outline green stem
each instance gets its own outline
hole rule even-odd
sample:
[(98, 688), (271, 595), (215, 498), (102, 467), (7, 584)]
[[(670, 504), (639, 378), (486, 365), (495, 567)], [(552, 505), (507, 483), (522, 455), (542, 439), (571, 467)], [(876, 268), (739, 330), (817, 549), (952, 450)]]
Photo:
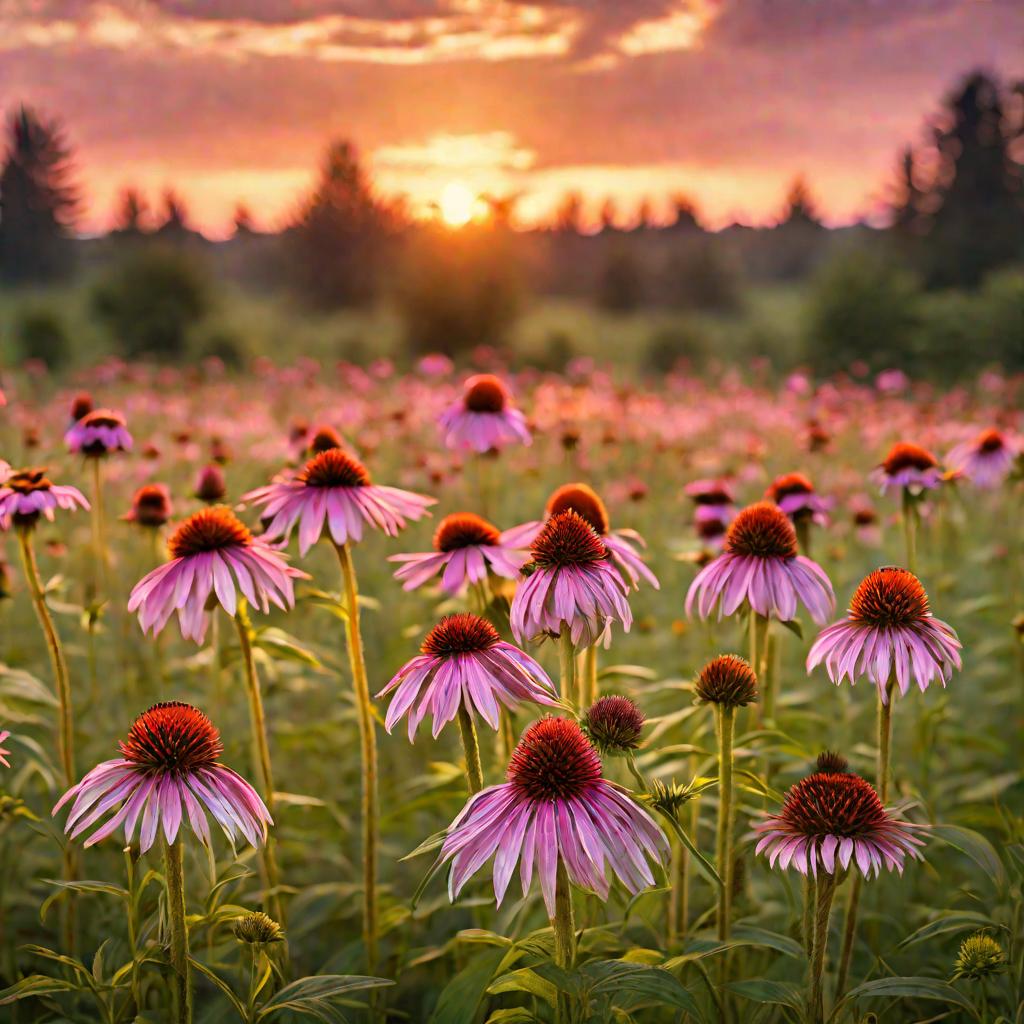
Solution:
[(102, 458), (94, 456), (88, 459), (92, 472), (92, 490), (91, 515), (94, 567), (94, 586), (93, 603), (98, 605), (105, 585), (106, 554), (105, 527), (102, 475)]
[[(570, 971), (574, 968), (576, 959), (576, 939), (571, 887), (564, 863), (559, 855), (556, 876), (555, 907), (555, 916), (551, 921), (554, 934), (555, 965), (565, 971)], [(559, 1024), (569, 1024), (573, 1017), (573, 1001), (567, 993), (558, 992), (556, 1019)]]
[[(24, 573), (38, 619), (45, 637), (55, 681), (58, 703), (58, 754), (66, 788), (75, 785), (72, 695), (69, 674), (59, 635), (46, 603), (45, 594), (32, 541), (32, 525), (17, 528), (17, 533)], [(62, 928), (65, 951), (73, 953), (75, 945), (75, 908), (74, 893), (69, 891), (64, 898)], [(64, 881), (74, 881), (77, 877), (77, 855), (75, 846), (69, 842), (64, 847), (62, 866)]]
[(563, 702), (570, 707), (574, 706), (577, 696), (575, 651), (571, 636), (569, 624), (563, 622), (559, 638), (560, 672), (560, 695)]
[(484, 785), (482, 768), (478, 740), (473, 718), (462, 702), (458, 710), (458, 721), (465, 758), (467, 781), (470, 794), (474, 795), (482, 790)]
[(733, 741), (735, 708), (718, 705), (717, 716), (719, 748), (719, 808), (716, 852), (718, 872), (723, 883), (719, 891), (717, 922), (719, 939), (724, 941), (729, 939), (733, 878), (732, 838), (734, 817), (733, 796)]
[(362, 767), (362, 789), (361, 796), (364, 893), (363, 936), (369, 974), (375, 974), (377, 963), (377, 876), (378, 804), (377, 757), (375, 727), (364, 656), (360, 627), (357, 580), (349, 545), (335, 545), (342, 575), (345, 595), (347, 643), (360, 735)]
[(809, 515), (798, 515), (794, 522), (794, 526), (800, 551), (805, 557), (811, 558), (811, 519)]
[[(240, 601), (235, 617), (240, 644), (246, 687), (249, 700), (251, 729), (254, 748), (256, 753), (264, 800), (271, 817), (275, 819), (275, 792), (270, 753), (260, 683), (255, 664), (252, 645), (252, 629), (245, 603)], [(268, 887), (267, 904), (271, 916), (280, 923), (285, 924), (280, 897), (280, 880), (276, 857), (274, 836), (270, 833), (261, 851), (261, 855)]]
[(822, 872), (817, 881), (816, 906), (814, 924), (814, 944), (811, 962), (811, 992), (809, 1008), (810, 1012), (809, 1019), (812, 1024), (823, 1024), (824, 1018), (823, 979), (828, 940), (830, 914), (837, 881), (835, 875)]
[(809, 964), (813, 961), (815, 940), (814, 927), (816, 900), (816, 879), (813, 874), (808, 873), (803, 876), (803, 894), (804, 902), (801, 932)]
[(841, 999), (845, 992), (852, 960), (852, 954), (856, 933), (862, 877), (859, 871), (853, 873), (845, 914), (843, 937), (836, 983), (835, 998), (837, 1002)]
[(171, 844), (164, 839), (165, 878), (168, 916), (170, 931), (170, 962), (173, 973), (174, 1021), (178, 1024), (191, 1024), (192, 1019), (193, 1003), (189, 958), (189, 943), (186, 912), (182, 847), (180, 839)]
[(135, 1015), (141, 1014), (143, 1008), (141, 1001), (139, 982), (137, 908), (135, 886), (135, 869), (131, 847), (127, 846), (124, 851), (126, 867), (128, 896), (127, 918), (129, 941), (129, 950), (132, 958), (130, 986)]
[(905, 487), (902, 498), (902, 516), (904, 533), (906, 560), (906, 568), (912, 573), (916, 573), (917, 554), (916, 549), (916, 537), (917, 515), (916, 500)]
[(597, 645), (592, 645), (586, 648), (584, 655), (584, 671), (581, 683), (581, 708), (590, 707), (598, 698), (597, 657)]

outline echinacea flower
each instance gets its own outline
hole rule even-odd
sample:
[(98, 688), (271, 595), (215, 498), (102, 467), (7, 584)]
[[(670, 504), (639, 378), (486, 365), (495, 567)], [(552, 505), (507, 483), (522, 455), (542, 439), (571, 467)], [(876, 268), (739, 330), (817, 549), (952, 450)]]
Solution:
[(608, 695), (598, 699), (583, 713), (582, 724), (585, 734), (600, 753), (608, 755), (626, 754), (637, 749), (646, 719), (644, 713), (634, 701), (623, 695)]
[(912, 679), (922, 692), (936, 679), (945, 686), (955, 668), (961, 668), (960, 641), (952, 627), (932, 615), (927, 594), (915, 575), (899, 567), (882, 567), (866, 576), (853, 595), (847, 617), (823, 629), (809, 651), (806, 664), (808, 672), (823, 662), (831, 680), (838, 685), (846, 678), (853, 685), (858, 678), (866, 677), (877, 686), (883, 703), (887, 702), (888, 682), (894, 673), (901, 695), (906, 696)]
[(904, 442), (894, 444), (881, 464), (870, 474), (874, 482), (878, 483), (883, 494), (892, 489), (903, 490), (915, 496), (940, 486), (944, 475), (934, 455), (926, 449), (916, 444)]
[(956, 445), (949, 453), (947, 461), (952, 468), (959, 471), (980, 489), (991, 489), (999, 486), (1009, 474), (1020, 451), (1020, 445), (1003, 433), (994, 428), (983, 432), (973, 440)]
[(238, 918), (233, 924), (233, 932), (237, 940), (243, 944), (257, 946), (272, 944), (284, 941), (284, 933), (281, 925), (266, 914), (260, 911), (252, 911)]
[(461, 706), (471, 715), (478, 715), (497, 731), (501, 704), (511, 711), (524, 702), (553, 706), (557, 704), (554, 686), (540, 665), (527, 654), (501, 639), (493, 625), (482, 617), (468, 612), (445, 616), (428, 634), (421, 645), (421, 653), (404, 665), (377, 697), (394, 694), (386, 716), (385, 727), (389, 734), (402, 715), (408, 715), (408, 734), (411, 742), (419, 725), (428, 713), (433, 717), (432, 735), (436, 738), (445, 724), (455, 719)]
[(90, 506), (87, 500), (76, 487), (54, 484), (46, 477), (44, 468), (25, 468), (8, 474), (0, 484), (0, 527), (6, 531), (13, 525), (20, 528), (33, 528), (41, 514), (50, 521), (54, 521), (54, 510), (58, 508), (71, 512), (77, 507), (88, 510)]
[(194, 496), (205, 503), (210, 504), (217, 504), (223, 501), (227, 493), (223, 470), (216, 464), (205, 465), (199, 472), (194, 489)]
[(885, 807), (870, 783), (853, 773), (817, 771), (794, 785), (787, 793), (780, 812), (753, 826), (760, 836), (755, 849), (756, 854), (766, 853), (772, 868), (792, 868), (805, 875), (809, 872), (816, 878), (820, 868), (830, 876), (853, 866), (866, 878), (880, 873), (882, 867), (902, 873), (906, 855), (922, 860), (919, 848), (925, 844), (917, 834), (921, 826), (901, 820)]
[(369, 472), (363, 464), (340, 448), (329, 448), (309, 460), (301, 471), (291, 478), (281, 479), (249, 492), (243, 499), (263, 508), (262, 517), (268, 524), (265, 535), (268, 540), (288, 539), (297, 525), (299, 552), (304, 555), (320, 538), (326, 527), (335, 545), (361, 541), (365, 524), (381, 529), (389, 536), (396, 536), (409, 520), (417, 520), (424, 516), (434, 499), (393, 487), (372, 484)]
[(697, 699), (701, 703), (717, 705), (727, 708), (743, 707), (756, 701), (758, 696), (756, 675), (747, 661), (737, 656), (728, 654), (718, 656), (706, 664), (697, 677), (694, 688)]
[(125, 741), (119, 744), (122, 757), (99, 764), (61, 797), (52, 814), (73, 800), (64, 830), (76, 839), (116, 807), (120, 808), (84, 842), (89, 848), (123, 826), (126, 842), (131, 843), (140, 820), (140, 843), (143, 854), (153, 845), (161, 827), (168, 843), (174, 843), (185, 818), (203, 844), (211, 842), (207, 814), (213, 817), (233, 844), (238, 834), (255, 847), (265, 842), (271, 818), (259, 795), (242, 777), (218, 761), (223, 749), (218, 730), (200, 710), (183, 702), (163, 702), (154, 705), (135, 720)]
[(543, 528), (544, 522), (560, 513), (571, 510), (583, 518), (599, 536), (613, 562), (627, 581), (636, 589), (641, 576), (657, 590), (660, 586), (658, 579), (645, 563), (634, 545), (646, 546), (644, 540), (634, 529), (612, 529), (606, 506), (600, 496), (588, 484), (576, 482), (561, 486), (549, 497), (545, 511), (545, 520), (529, 522), (505, 532), (506, 540), (512, 545), (529, 547)]
[(116, 452), (131, 451), (133, 440), (122, 414), (110, 409), (95, 409), (88, 412), (72, 425), (65, 435), (65, 441), (70, 451), (92, 457), (100, 457)]
[(824, 623), (834, 608), (834, 594), (828, 577), (816, 562), (799, 554), (795, 530), (788, 517), (774, 504), (762, 502), (744, 508), (728, 527), (724, 551), (701, 570), (689, 588), (685, 605), (688, 616), (696, 605), (700, 618), (708, 618), (717, 604), (719, 617), (734, 614), (745, 602), (758, 614), (789, 622), (796, 614), (799, 602), (804, 605), (815, 622)]
[(488, 521), (473, 513), (456, 513), (441, 519), (433, 539), (434, 552), (404, 553), (390, 556), (388, 561), (404, 563), (395, 573), (395, 578), (403, 582), (403, 590), (413, 590), (440, 574), (442, 588), (451, 595), (459, 593), (467, 583), (477, 584), (486, 580), (489, 572), (508, 579), (515, 579), (528, 556), (522, 548), (508, 544), (507, 537)]
[(80, 391), (72, 399), (69, 410), (69, 427), (73, 426), (94, 409), (94, 403), (92, 395), (86, 391)]
[(685, 494), (694, 502), (696, 523), (701, 524), (710, 521), (720, 522), (727, 527), (735, 512), (735, 500), (732, 487), (728, 482), (720, 479), (700, 479), (690, 482), (684, 489)]
[(126, 521), (134, 522), (143, 527), (156, 528), (165, 525), (172, 515), (172, 505), (170, 493), (166, 485), (159, 483), (142, 485), (134, 494), (130, 510), (121, 518)]
[(990, 935), (982, 930), (967, 937), (960, 945), (954, 964), (953, 979), (964, 979), (974, 981), (982, 981), (1005, 972), (1009, 966), (1006, 955), (999, 943)]
[(766, 498), (776, 504), (795, 523), (801, 521), (808, 521), (820, 526), (825, 526), (829, 523), (827, 513), (831, 503), (817, 494), (810, 479), (802, 473), (795, 472), (777, 476), (766, 492)]
[(1, 745), (11, 736), (9, 730), (0, 730), (0, 763), (5, 767), (10, 768), (10, 763), (5, 759), (11, 752), (5, 748)]
[(570, 881), (606, 900), (611, 888), (607, 868), (633, 895), (656, 883), (648, 861), (663, 867), (668, 853), (668, 843), (655, 821), (618, 786), (602, 777), (601, 760), (575, 721), (549, 717), (533, 723), (523, 734), (509, 764), (506, 783), (486, 788), (471, 798), (449, 829), (440, 854), (442, 862), (450, 862), (449, 895), (454, 902), (470, 877), (494, 855), (493, 880), (496, 903), (501, 904), (518, 861), (523, 895), (527, 896), (536, 870), (549, 918), (555, 916), (556, 875), (561, 861)]
[(229, 508), (216, 506), (198, 511), (179, 524), (167, 542), (171, 560), (148, 573), (132, 590), (128, 605), (128, 612), (138, 611), (143, 632), (160, 633), (173, 613), (177, 612), (182, 635), (202, 644), (209, 619), (207, 604), (214, 599), (233, 617), (237, 612), (239, 590), (249, 603), (267, 613), (271, 603), (282, 609), (289, 609), (294, 603), (293, 579), (306, 576), (301, 571), (288, 565), (283, 554), (269, 547), (262, 538), (254, 536)]
[(532, 439), (522, 412), (513, 407), (510, 393), (504, 382), (492, 374), (480, 374), (470, 377), (465, 383), (463, 395), (442, 414), (439, 420), (447, 447), (483, 453), (515, 443), (529, 445)]
[(610, 628), (613, 621), (619, 621), (627, 632), (633, 621), (627, 598), (629, 587), (610, 559), (608, 549), (594, 530), (578, 513), (568, 510), (550, 518), (531, 545), (531, 561), (522, 570), (523, 580), (517, 588), (510, 610), (510, 626), (519, 643), (541, 636), (558, 636), (567, 629), (574, 647), (592, 646), (599, 641), (610, 642)]

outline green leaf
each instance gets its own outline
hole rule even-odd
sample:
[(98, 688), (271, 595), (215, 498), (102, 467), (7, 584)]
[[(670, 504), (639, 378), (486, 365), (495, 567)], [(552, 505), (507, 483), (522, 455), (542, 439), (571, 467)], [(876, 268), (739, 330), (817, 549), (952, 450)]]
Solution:
[(487, 1019), (486, 1024), (539, 1024), (538, 1018), (524, 1008), (507, 1008), (494, 1011)]
[(795, 619), (793, 620), (783, 621), (779, 620), (779, 624), (794, 634), (800, 639), (803, 640), (803, 628), (801, 622)]
[(126, 889), (115, 885), (93, 880), (86, 880), (70, 882), (52, 879), (41, 879), (47, 884), (63, 889), (83, 893), (100, 893), (114, 896), (127, 900), (130, 894)]
[(753, 1002), (787, 1006), (799, 1012), (803, 1009), (802, 989), (794, 984), (763, 979), (734, 982), (728, 985), (728, 989), (734, 993)]
[(262, 1007), (258, 1016), (259, 1020), (268, 1019), (283, 1010), (289, 1010), (329, 1020), (339, 1016), (331, 1013), (332, 1003), (357, 991), (362, 991), (394, 985), (395, 981), (369, 976), (337, 975), (320, 975), (300, 979), (286, 986)]
[(930, 827), (927, 834), (954, 847), (972, 859), (994, 883), (1001, 891), (1006, 886), (1006, 875), (1004, 867), (992, 844), (981, 834), (972, 830), (956, 826), (939, 824)]
[(510, 992), (525, 992), (541, 998), (550, 1005), (554, 1006), (557, 996), (556, 986), (529, 968), (523, 968), (501, 976), (488, 987), (487, 993), (495, 995)]
[(228, 999), (239, 1016), (244, 1021), (248, 1020), (245, 1007), (226, 981), (220, 978), (216, 973), (194, 958), (189, 957), (189, 962), (192, 968), (204, 977), (211, 981)]
[(700, 1011), (689, 991), (668, 971), (661, 967), (631, 963), (621, 960), (612, 960), (586, 964), (580, 971), (584, 976), (596, 982), (591, 989), (592, 994), (609, 997), (615, 1003), (623, 1002), (626, 996), (630, 1002), (637, 1000), (653, 1000), (662, 1005), (673, 1006), (684, 1010), (696, 1019), (700, 1019)]
[(76, 987), (72, 982), (39, 974), (34, 974), (21, 979), (9, 988), (0, 991), (0, 1006), (6, 1006), (23, 999), (63, 992), (75, 991)]
[(657, 672), (644, 666), (629, 664), (606, 666), (598, 670), (598, 678), (603, 679), (614, 677), (632, 678), (647, 681), (652, 681), (658, 678)]
[(901, 941), (897, 948), (904, 948), (933, 938), (940, 935), (967, 930), (976, 930), (985, 926), (991, 926), (991, 921), (987, 916), (976, 912), (964, 911), (944, 914), (938, 918), (920, 927)]
[(937, 1000), (973, 1012), (973, 1004), (955, 988), (945, 982), (925, 977), (891, 977), (866, 982), (849, 991), (843, 1002), (859, 998), (881, 998), (902, 997)]
[(263, 627), (254, 634), (254, 645), (268, 652), (274, 659), (299, 662), (314, 667), (319, 667), (321, 663), (313, 653), (301, 645), (296, 638), (276, 627)]
[(498, 966), (505, 954), (504, 948), (489, 948), (476, 957), (462, 970), (452, 978), (441, 992), (433, 1012), (428, 1024), (472, 1024), (476, 1019), (479, 1006)]

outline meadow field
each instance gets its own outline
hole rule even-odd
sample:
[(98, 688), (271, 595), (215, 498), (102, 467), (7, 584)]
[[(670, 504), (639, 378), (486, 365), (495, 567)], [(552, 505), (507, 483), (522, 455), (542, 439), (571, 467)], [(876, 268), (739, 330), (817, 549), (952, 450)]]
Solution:
[[(405, 358), (383, 322), (349, 320), (287, 340), (297, 362), (276, 361), (285, 330), (254, 301), (246, 307), (261, 341), (235, 369), (212, 357), (178, 366), (93, 358), (54, 376), (38, 363), (4, 374), (0, 454), (11, 465), (0, 485), (4, 556), (0, 616), (0, 792), (0, 1019), (7, 1021), (407, 1021), (433, 1024), (718, 1021), (1024, 1021), (1024, 813), (1020, 759), (1024, 673), (1021, 379), (989, 368), (947, 387), (894, 372), (827, 378), (763, 373), (754, 362), (653, 374), (630, 362), (629, 325), (550, 304), (518, 326), (525, 356), (512, 371), (486, 350), (458, 369), (445, 357)], [(494, 647), (498, 638), (540, 663), (527, 671), (542, 694), (487, 722), (488, 672), (460, 690), (442, 670), (418, 711), (427, 716), (410, 744), (404, 716), (386, 733), (387, 683), (422, 650), (454, 661)], [(506, 548), (519, 572), (432, 575), (404, 590), (389, 555), (461, 551), (439, 523), (472, 512), (477, 542)], [(382, 491), (400, 513), (330, 511), (326, 526), (283, 524), (255, 490), (271, 483), (319, 498), (321, 488), (360, 500), (379, 484), (437, 500), (432, 506)], [(176, 569), (221, 550), (269, 559), (273, 578), (197, 568), (164, 590), (163, 617), (132, 589), (173, 555)], [(464, 448), (438, 419), (466, 407), (485, 418), (522, 410), (518, 431), (482, 453)], [(547, 629), (521, 623), (539, 575), (594, 570), (611, 592), (560, 590)], [(866, 658), (807, 668), (808, 655), (823, 626), (844, 620), (874, 631)], [(732, 556), (761, 566), (687, 609), (687, 594), (699, 572)], [(460, 613), (483, 616), (496, 632), (486, 645), (441, 646), (433, 627)], [(206, 789), (173, 795), (219, 760), (256, 788), (255, 802)], [(566, 320), (587, 343), (559, 367), (524, 369)], [(57, 800), (97, 765), (120, 758), (85, 803)], [(480, 834), (460, 856), (460, 815), (482, 783)], [(549, 510), (552, 492), (580, 481), (603, 498), (607, 522), (580, 496)], [(373, 329), (375, 360), (345, 360), (343, 339)], [(77, 487), (49, 517), (19, 500)], [(901, 591), (860, 584), (881, 567), (901, 567)], [(625, 542), (641, 552), (659, 587), (628, 562), (608, 560)], [(536, 806), (541, 823), (524, 842), (513, 826), (527, 819), (509, 794)], [(810, 558), (820, 567), (791, 593), (779, 576)], [(99, 842), (83, 844), (127, 802), (138, 806)], [(52, 619), (68, 686), (39, 625)], [(766, 822), (781, 811), (788, 833), (769, 844)], [(365, 780), (375, 766), (380, 814), (375, 821)], [(168, 489), (134, 508), (133, 495), (152, 483)], [(611, 369), (600, 359), (611, 342), (625, 353)], [(479, 395), (469, 373), (497, 374)], [(1001, 455), (990, 478), (975, 456)], [(516, 871), (498, 907), (493, 886)], [(496, 532), (536, 521), (519, 539)], [(361, 698), (360, 645), (371, 704)], [(619, 799), (617, 818), (593, 808)], [(458, 892), (445, 886), (455, 856)], [(595, 697), (627, 696), (593, 711)], [(33, 602), (32, 556), (42, 591)]]

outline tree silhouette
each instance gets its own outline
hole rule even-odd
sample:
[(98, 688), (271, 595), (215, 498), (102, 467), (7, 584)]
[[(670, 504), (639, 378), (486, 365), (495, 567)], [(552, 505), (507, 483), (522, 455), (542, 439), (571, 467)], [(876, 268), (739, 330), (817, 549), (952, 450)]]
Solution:
[(117, 207), (114, 219), (114, 230), (118, 235), (139, 237), (143, 233), (143, 220), (148, 210), (148, 203), (137, 188), (130, 186), (123, 188), (119, 194)]
[(682, 193), (677, 193), (671, 196), (672, 208), (670, 227), (674, 231), (686, 232), (703, 230), (698, 219), (698, 208), (690, 197)]
[(563, 196), (555, 213), (553, 227), (556, 232), (571, 234), (582, 234), (583, 228), (583, 199), (579, 192), (569, 191)]
[(52, 280), (67, 273), (71, 265), (73, 252), (69, 235), (78, 209), (79, 194), (75, 184), (73, 155), (59, 122), (45, 120), (28, 107), (22, 105), (8, 120), (6, 128), (6, 151), (0, 175), (0, 280), (14, 283)]
[(816, 204), (805, 178), (801, 175), (795, 178), (791, 185), (787, 194), (785, 208), (779, 225), (803, 225), (817, 227), (821, 227)]
[(931, 218), (930, 243), (926, 248), (926, 276), (930, 285), (976, 287), (987, 272), (1024, 254), (1024, 210), (1021, 205), (1021, 167), (1012, 159), (1011, 148), (1024, 130), (1024, 123), (1011, 124), (1005, 115), (999, 82), (983, 72), (971, 73), (947, 102), (947, 109), (941, 122), (934, 130), (934, 145), (939, 164), (928, 200), (935, 210)]
[(307, 299), (322, 308), (367, 304), (373, 299), (377, 287), (378, 272), (387, 240), (398, 229), (400, 218), (396, 207), (386, 204), (375, 195), (354, 146), (345, 140), (330, 145), (323, 161), (319, 180), (313, 192), (303, 204), (289, 233), (288, 255), (294, 282)]

